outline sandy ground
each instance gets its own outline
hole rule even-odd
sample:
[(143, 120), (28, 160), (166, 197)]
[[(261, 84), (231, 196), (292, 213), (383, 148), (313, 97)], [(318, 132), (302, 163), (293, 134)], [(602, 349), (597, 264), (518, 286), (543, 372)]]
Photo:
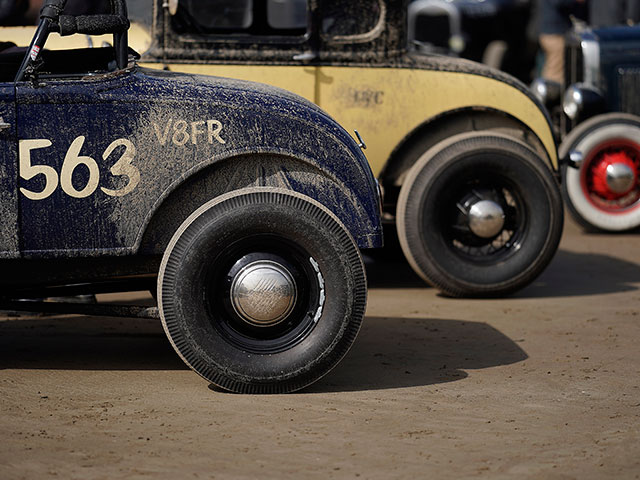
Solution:
[(366, 321), (353, 349), (333, 373), (301, 393), (279, 396), (243, 396), (212, 391), (204, 380), (184, 367), (156, 322), (72, 316), (0, 318), (0, 479), (231, 478), (506, 478), (565, 479), (640, 478), (640, 235), (585, 235), (568, 221), (559, 253), (536, 283), (508, 300), (451, 300), (422, 285), (403, 262), (369, 264), (370, 294)]

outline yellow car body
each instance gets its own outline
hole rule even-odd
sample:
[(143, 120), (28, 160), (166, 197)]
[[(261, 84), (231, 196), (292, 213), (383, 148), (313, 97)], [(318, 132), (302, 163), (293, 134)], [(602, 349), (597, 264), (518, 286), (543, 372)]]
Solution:
[[(100, 46), (104, 43), (113, 44), (113, 35), (108, 34), (92, 36), (84, 35), (76, 35), (66, 38), (61, 37), (60, 34), (54, 32), (49, 35), (46, 46), (47, 50), (54, 50)], [(0, 28), (0, 42), (10, 42), (20, 46), (24, 46), (28, 45), (33, 37), (36, 27), (34, 26), (6, 26)], [(132, 23), (128, 33), (131, 40), (130, 46), (137, 51), (142, 52), (146, 51), (149, 47), (151, 43), (151, 38), (149, 28), (143, 24), (137, 23)]]
[(554, 136), (544, 113), (531, 97), (520, 89), (499, 79), (466, 72), (415, 69), (338, 66), (281, 66), (218, 64), (195, 64), (173, 63), (169, 61), (161, 65), (170, 70), (258, 81), (280, 87), (302, 96), (323, 108), (350, 132), (358, 130), (367, 146), (367, 156), (375, 175), (380, 176), (395, 149), (422, 126), (446, 114), (468, 110), (501, 112), (515, 119), (534, 134), (544, 148), (549, 167), (557, 172), (558, 164)]
[[(368, 148), (366, 152), (374, 174), (380, 175), (396, 149), (421, 127), (446, 115), (470, 110), (499, 112), (511, 117), (532, 133), (543, 148), (549, 167), (558, 172), (557, 150), (553, 132), (544, 111), (530, 94), (512, 83), (504, 81), (505, 76), (483, 67), (473, 73), (463, 70), (444, 71), (440, 65), (435, 64), (432, 69), (419, 66), (413, 68), (353, 66), (347, 63), (343, 65), (300, 65), (223, 63), (212, 61), (176, 61), (164, 55), (146, 55), (141, 63), (145, 66), (189, 73), (212, 75), (266, 83), (291, 91), (318, 105), (329, 113), (350, 132), (359, 131)], [(113, 42), (111, 35), (93, 36), (75, 36), (67, 40), (52, 32), (47, 43), (47, 49), (68, 48), (70, 44), (78, 48)], [(139, 53), (148, 52), (154, 39), (149, 26), (133, 22), (129, 31), (129, 46)], [(0, 28), (0, 42), (12, 42), (18, 45), (28, 45), (36, 28), (32, 26)], [(432, 61), (450, 65), (452, 60), (435, 57)], [(458, 65), (469, 63), (462, 60), (457, 60)]]

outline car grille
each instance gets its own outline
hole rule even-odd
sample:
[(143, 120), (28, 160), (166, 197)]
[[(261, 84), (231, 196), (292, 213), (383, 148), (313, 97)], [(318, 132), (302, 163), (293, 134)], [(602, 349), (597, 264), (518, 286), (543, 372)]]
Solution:
[(565, 87), (578, 82), (582, 82), (584, 77), (583, 58), (582, 50), (580, 42), (575, 42), (569, 41), (565, 49)]
[(640, 114), (640, 97), (637, 92), (640, 92), (640, 67), (621, 67), (617, 69), (618, 83), (618, 90), (620, 94), (620, 103), (618, 110), (629, 113)]

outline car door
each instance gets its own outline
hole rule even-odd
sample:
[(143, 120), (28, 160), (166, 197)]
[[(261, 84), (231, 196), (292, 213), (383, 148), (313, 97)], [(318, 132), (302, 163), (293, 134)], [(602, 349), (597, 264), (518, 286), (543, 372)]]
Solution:
[(16, 188), (17, 168), (16, 122), (15, 105), (15, 91), (13, 82), (2, 82), (0, 86), (0, 218), (0, 258), (14, 258), (19, 256), (18, 231), (18, 205)]
[(36, 81), (21, 82), (16, 85), (17, 129), (20, 155), (19, 172), (19, 202), (21, 214), (20, 221), (23, 253), (28, 256), (55, 256), (57, 251), (68, 255), (75, 251), (77, 255), (93, 255), (110, 251), (117, 254), (125, 242), (118, 230), (119, 221), (114, 221), (118, 209), (117, 198), (136, 186), (135, 167), (128, 165), (134, 172), (122, 181), (112, 173), (115, 162), (126, 163), (135, 149), (128, 137), (136, 128), (135, 106), (128, 101), (114, 102), (114, 94), (127, 83), (127, 74), (111, 73), (74, 77), (67, 74), (40, 78)]
[[(378, 0), (364, 0), (357, 2), (346, 0), (321, 1), (316, 14), (319, 27), (319, 44), (324, 57), (316, 76), (317, 104), (331, 115), (349, 132), (358, 131), (368, 148), (366, 153), (374, 175), (378, 176), (394, 148), (408, 133), (408, 119), (418, 110), (413, 102), (414, 88), (406, 76), (411, 70), (397, 68), (397, 64), (389, 66), (389, 58), (397, 55), (403, 31), (400, 27), (405, 20), (398, 8), (393, 9), (394, 2)], [(348, 57), (348, 62), (340, 60)]]

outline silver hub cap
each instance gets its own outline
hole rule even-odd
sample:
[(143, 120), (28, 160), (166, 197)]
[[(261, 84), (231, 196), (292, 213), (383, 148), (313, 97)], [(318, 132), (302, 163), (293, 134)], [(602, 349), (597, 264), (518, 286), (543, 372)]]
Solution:
[(623, 194), (631, 190), (635, 183), (635, 174), (634, 170), (624, 163), (614, 163), (607, 166), (606, 175), (607, 187), (613, 192), (617, 194)]
[(251, 263), (242, 268), (232, 281), (230, 296), (233, 307), (237, 314), (245, 321), (255, 326), (265, 327), (274, 325), (282, 321), (291, 313), (296, 301), (297, 291), (295, 282), (290, 272), (281, 264), (268, 260), (260, 260)]
[(469, 227), (474, 234), (482, 238), (490, 238), (497, 235), (503, 229), (505, 217), (502, 207), (498, 203), (488, 200), (481, 200), (472, 205), (468, 212), (469, 222)]

